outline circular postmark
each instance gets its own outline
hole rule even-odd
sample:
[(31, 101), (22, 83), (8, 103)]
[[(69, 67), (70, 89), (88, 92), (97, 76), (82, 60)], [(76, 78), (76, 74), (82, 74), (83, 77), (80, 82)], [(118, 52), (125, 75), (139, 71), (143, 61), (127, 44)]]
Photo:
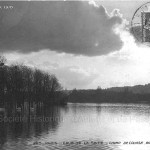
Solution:
[(137, 41), (144, 44), (149, 45), (150, 45), (150, 2), (148, 2), (144, 4), (137, 9), (134, 14), (131, 21), (131, 27), (132, 33)]

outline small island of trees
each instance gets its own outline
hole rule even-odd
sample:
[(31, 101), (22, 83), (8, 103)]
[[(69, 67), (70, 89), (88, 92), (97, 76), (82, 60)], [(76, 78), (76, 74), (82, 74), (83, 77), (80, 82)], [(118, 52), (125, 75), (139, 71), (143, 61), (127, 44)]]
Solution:
[(42, 71), (38, 69), (33, 69), (27, 66), (18, 64), (12, 65), (9, 66), (5, 65), (6, 61), (5, 57), (1, 56), (0, 57), (0, 105), (1, 107), (10, 108), (18, 108), (23, 109), (25, 104), (29, 106), (29, 108), (34, 106), (33, 105), (39, 106), (42, 105), (51, 105), (58, 104), (56, 105), (66, 104), (67, 96), (68, 95), (64, 92), (62, 87), (55, 75)]

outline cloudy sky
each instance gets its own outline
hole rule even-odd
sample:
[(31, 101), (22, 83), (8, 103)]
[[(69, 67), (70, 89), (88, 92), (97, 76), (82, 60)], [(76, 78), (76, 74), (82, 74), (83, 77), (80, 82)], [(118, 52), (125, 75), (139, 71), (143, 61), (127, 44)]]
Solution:
[[(64, 88), (71, 89), (75, 88), (82, 89), (96, 88), (100, 86), (104, 88), (115, 86), (121, 86), (143, 84), (150, 83), (150, 47), (141, 44), (137, 44), (133, 36), (130, 32), (130, 25), (131, 19), (136, 9), (147, 1), (114, 1), (108, 0), (106, 1), (99, 1), (95, 2), (91, 1), (64, 1), (26, 2), (1, 2), (0, 5), (0, 53), (6, 56), (9, 64), (17, 62), (33, 67), (40, 68), (56, 75)], [(4, 6), (13, 6), (8, 9), (4, 9)]]

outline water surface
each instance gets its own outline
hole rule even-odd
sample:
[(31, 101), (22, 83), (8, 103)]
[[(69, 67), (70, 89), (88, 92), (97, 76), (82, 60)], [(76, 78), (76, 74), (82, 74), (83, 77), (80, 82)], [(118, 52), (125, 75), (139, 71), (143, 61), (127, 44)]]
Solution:
[[(20, 112), (14, 115), (13, 114), (9, 115), (5, 113), (4, 116), (1, 112), (0, 123), (0, 139), (1, 149), (6, 150), (52, 150), (56, 149), (65, 150), (95, 150), (93, 149), (102, 150), (135, 150), (150, 150), (150, 144), (146, 144), (146, 142), (150, 141), (150, 105), (144, 104), (113, 104), (107, 103), (105, 104), (69, 104), (63, 107), (56, 107), (43, 108), (34, 112), (23, 114)], [(143, 142), (143, 144), (135, 143), (132, 142)], [(125, 142), (130, 142), (127, 144), (122, 144)]]

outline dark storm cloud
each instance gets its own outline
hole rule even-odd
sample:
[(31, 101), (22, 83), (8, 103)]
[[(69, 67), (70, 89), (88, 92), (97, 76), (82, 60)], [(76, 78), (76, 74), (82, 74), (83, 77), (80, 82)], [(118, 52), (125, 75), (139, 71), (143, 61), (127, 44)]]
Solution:
[(0, 52), (13, 51), (18, 51), (22, 53), (28, 53), (34, 51), (38, 51), (42, 49), (48, 49), (53, 50), (58, 52), (62, 52), (80, 55), (94, 56), (99, 55), (106, 54), (112, 51), (121, 49), (122, 43), (119, 36), (114, 33), (113, 28), (116, 24), (121, 24), (123, 19), (116, 15), (116, 12), (113, 17), (109, 17), (104, 7), (100, 6), (98, 7), (91, 5), (87, 2), (60, 2), (53, 1), (45, 2), (31, 2), (1, 2), (0, 4), (1, 6), (8, 5), (12, 5), (14, 9), (8, 10), (0, 9)]

